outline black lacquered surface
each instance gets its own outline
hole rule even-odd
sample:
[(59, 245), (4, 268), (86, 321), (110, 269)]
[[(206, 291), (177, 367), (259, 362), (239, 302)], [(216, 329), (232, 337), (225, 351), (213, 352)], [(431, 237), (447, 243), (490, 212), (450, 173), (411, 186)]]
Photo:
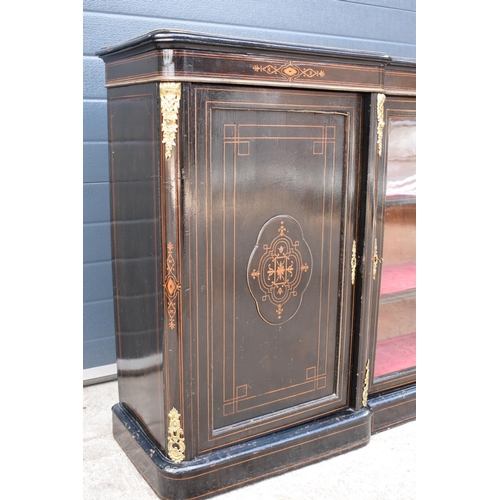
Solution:
[(304, 420), (347, 405), (349, 377), (350, 315), (340, 313), (350, 307), (350, 287), (342, 284), (347, 275), (350, 279), (349, 256), (354, 210), (358, 128), (361, 100), (355, 95), (284, 91), (260, 91), (226, 87), (212, 88), (194, 87), (192, 99), (195, 104), (195, 146), (196, 170), (188, 171), (186, 188), (193, 190), (193, 206), (186, 206), (189, 216), (189, 259), (194, 265), (190, 286), (197, 322), (193, 329), (198, 350), (197, 377), (209, 383), (199, 385), (198, 408), (201, 449), (207, 449)]

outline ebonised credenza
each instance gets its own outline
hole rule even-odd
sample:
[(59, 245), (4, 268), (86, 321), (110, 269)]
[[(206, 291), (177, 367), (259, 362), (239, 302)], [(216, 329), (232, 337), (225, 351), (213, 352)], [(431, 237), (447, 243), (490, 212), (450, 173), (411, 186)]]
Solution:
[(416, 69), (413, 61), (396, 60), (382, 54), (219, 37), (182, 31), (157, 30), (97, 52), (105, 62), (108, 109), (112, 251), (119, 400), (112, 410), (114, 436), (159, 497), (169, 499), (202, 498), (362, 446), (373, 433), (416, 418), (415, 308), (416, 134)]

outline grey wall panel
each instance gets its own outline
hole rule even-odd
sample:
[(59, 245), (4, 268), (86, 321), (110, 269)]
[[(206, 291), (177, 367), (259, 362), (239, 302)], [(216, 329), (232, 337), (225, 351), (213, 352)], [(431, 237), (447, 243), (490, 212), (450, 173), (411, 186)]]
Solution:
[(105, 69), (102, 60), (95, 56), (84, 56), (83, 61), (83, 95), (84, 99), (99, 99), (104, 100), (106, 99), (105, 78)]
[[(349, 2), (326, 0), (291, 1), (287, 0), (245, 0), (243, 9), (242, 3), (231, 0), (217, 0), (195, 3), (183, 0), (160, 0), (153, 2), (143, 2), (135, 0), (111, 0), (97, 1), (85, 1), (85, 8), (98, 11), (120, 15), (126, 12), (136, 16), (168, 20), (182, 20), (186, 22), (217, 26), (237, 28), (246, 27), (285, 32), (287, 37), (293, 36), (293, 32), (321, 34), (326, 38), (330, 35), (341, 37), (409, 43), (412, 30), (408, 31), (405, 27), (405, 16), (415, 17), (413, 13), (403, 10), (388, 9), (362, 2)], [(109, 26), (109, 16), (104, 22)]]
[(115, 341), (114, 336), (103, 339), (95, 340), (89, 340), (84, 342), (83, 351), (83, 357), (84, 361), (83, 365), (83, 369), (92, 368), (99, 366), (104, 366), (109, 364), (116, 363), (116, 356)]
[[(110, 337), (114, 339), (114, 322), (113, 299), (103, 300), (103, 301), (88, 303), (84, 305), (83, 312), (84, 336), (86, 340), (99, 340)], [(116, 362), (114, 360), (110, 362)]]
[(85, 100), (83, 104), (83, 141), (98, 141), (103, 142), (107, 141), (107, 108), (106, 101), (91, 101)]
[(109, 221), (99, 223), (85, 224), (83, 230), (83, 257), (84, 263), (92, 263), (110, 261), (111, 259), (111, 242)]
[(104, 64), (94, 53), (101, 48), (142, 34), (153, 29), (165, 27), (225, 35), (382, 52), (391, 56), (412, 58), (416, 57), (416, 0), (271, 0), (212, 0), (204, 2), (192, 0), (83, 0), (83, 27), (83, 124), (84, 234), (84, 369), (115, 362), (109, 224), (109, 201), (106, 90), (104, 86)]
[[(371, 14), (367, 13), (363, 14), (364, 18), (369, 16), (372, 29), (367, 31), (358, 29), (355, 34), (348, 38), (346, 25), (355, 26), (361, 24), (358, 17), (346, 14), (344, 24), (338, 25), (338, 20), (333, 16), (340, 33), (331, 35), (319, 32), (305, 32), (300, 29), (295, 30), (285, 29), (270, 29), (257, 26), (239, 26), (216, 24), (165, 18), (159, 19), (124, 17), (116, 15), (108, 15), (88, 14), (84, 15), (84, 51), (85, 55), (91, 55), (101, 48), (139, 35), (156, 28), (165, 27), (238, 37), (246, 37), (303, 44), (320, 45), (341, 48), (382, 52), (400, 57), (415, 57), (414, 44), (415, 30), (408, 26), (415, 17), (404, 11), (398, 12), (409, 20), (401, 20), (399, 16), (394, 16), (394, 11), (389, 9), (383, 9), (396, 19), (388, 21), (385, 17), (371, 19)], [(381, 33), (380, 38), (371, 38), (377, 31)], [(326, 25), (325, 30), (329, 29)]]
[(112, 282), (111, 262), (104, 262), (102, 263), (94, 263), (84, 264), (83, 269), (83, 301), (88, 303), (93, 302), (112, 299), (113, 295)]
[(95, 222), (110, 222), (110, 216), (109, 189), (109, 183), (94, 183), (90, 184), (84, 184), (83, 189), (83, 220), (84, 224)]
[(340, 0), (349, 3), (361, 3), (367, 5), (389, 8), (400, 10), (405, 10), (415, 12), (416, 10), (416, 0)]
[(83, 160), (84, 168), (83, 175), (84, 183), (107, 182), (109, 181), (108, 152), (108, 144), (106, 140), (102, 142), (87, 142), (83, 144)]

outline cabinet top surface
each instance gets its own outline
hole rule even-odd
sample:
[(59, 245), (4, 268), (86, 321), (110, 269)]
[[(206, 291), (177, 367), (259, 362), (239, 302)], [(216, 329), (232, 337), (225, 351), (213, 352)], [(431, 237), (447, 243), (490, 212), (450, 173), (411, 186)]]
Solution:
[(415, 65), (415, 59), (395, 59), (381, 52), (364, 51), (345, 49), (340, 49), (332, 47), (315, 45), (302, 45), (284, 42), (246, 38), (229, 37), (199, 32), (159, 28), (116, 44), (102, 48), (95, 54), (104, 59), (109, 56), (140, 49), (144, 51), (160, 48), (172, 49), (177, 48), (240, 52), (246, 52), (292, 54), (304, 56), (351, 58), (368, 62), (387, 64), (391, 62), (410, 66)]

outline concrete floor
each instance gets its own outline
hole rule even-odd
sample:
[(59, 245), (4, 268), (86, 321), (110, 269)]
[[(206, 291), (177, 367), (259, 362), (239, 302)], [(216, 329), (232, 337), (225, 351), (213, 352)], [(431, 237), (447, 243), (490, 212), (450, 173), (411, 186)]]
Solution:
[[(367, 445), (354, 451), (228, 492), (214, 497), (220, 500), (301, 500), (308, 499), (319, 500), (328, 499), (351, 500), (412, 500), (416, 498), (416, 422), (414, 421), (374, 435)], [(83, 496), (84, 500), (159, 500), (113, 438), (111, 423), (111, 406), (118, 401), (117, 381), (83, 387)]]

